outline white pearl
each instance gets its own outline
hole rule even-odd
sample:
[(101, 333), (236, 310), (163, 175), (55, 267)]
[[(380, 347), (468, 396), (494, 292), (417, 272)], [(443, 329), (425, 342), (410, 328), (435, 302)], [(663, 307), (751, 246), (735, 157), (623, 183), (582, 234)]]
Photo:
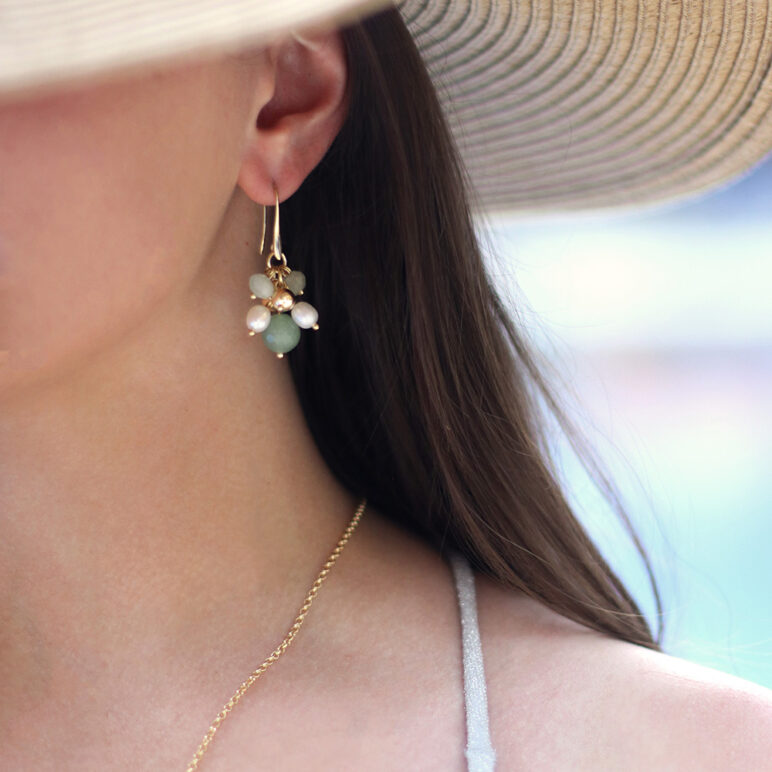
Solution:
[(256, 304), (249, 308), (246, 318), (246, 323), (248, 328), (257, 333), (264, 331), (269, 325), (271, 318), (271, 312), (269, 308), (261, 304)]
[(311, 328), (318, 322), (318, 312), (309, 302), (301, 301), (295, 304), (291, 311), (291, 315), (296, 324), (300, 327), (306, 329)]
[(264, 274), (257, 273), (250, 276), (249, 281), (249, 287), (252, 293), (258, 298), (266, 299), (271, 297), (274, 294), (275, 288), (270, 279)]

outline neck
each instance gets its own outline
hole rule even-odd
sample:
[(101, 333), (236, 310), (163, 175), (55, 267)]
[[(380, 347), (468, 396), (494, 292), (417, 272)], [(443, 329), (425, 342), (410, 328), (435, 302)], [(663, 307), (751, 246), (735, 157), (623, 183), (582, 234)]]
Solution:
[(79, 668), (87, 661), (89, 686), (143, 662), (144, 672), (171, 667), (175, 657), (200, 664), (179, 677), (194, 679), (200, 666), (230, 651), (234, 662), (231, 678), (255, 665), (255, 652), (271, 652), (315, 577), (354, 513), (357, 502), (328, 471), (309, 433), (297, 401), (286, 360), (279, 360), (245, 330), (246, 279), (254, 269), (253, 244), (239, 252), (233, 239), (225, 238), (219, 262), (228, 254), (228, 274), (214, 276), (203, 265), (198, 280), (160, 306), (144, 323), (107, 350), (76, 363), (57, 382), (40, 382), (4, 405), (0, 417), (0, 629), (0, 671), (19, 684), (67, 682), (69, 690), (79, 689)]

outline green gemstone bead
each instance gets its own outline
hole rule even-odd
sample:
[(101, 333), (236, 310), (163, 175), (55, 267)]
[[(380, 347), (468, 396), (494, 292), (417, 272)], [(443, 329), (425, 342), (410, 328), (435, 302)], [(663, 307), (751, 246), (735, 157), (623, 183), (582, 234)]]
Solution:
[(276, 353), (285, 353), (296, 347), (300, 339), (301, 332), (299, 327), (288, 313), (281, 313), (273, 315), (267, 328), (261, 333), (266, 346), (272, 351)]
[(285, 282), (288, 288), (294, 295), (298, 295), (302, 293), (306, 284), (306, 278), (304, 273), (299, 270), (292, 270), (286, 278)]
[(267, 275), (257, 273), (250, 276), (248, 282), (250, 290), (257, 298), (266, 299), (272, 297), (275, 291), (275, 287), (273, 283)]

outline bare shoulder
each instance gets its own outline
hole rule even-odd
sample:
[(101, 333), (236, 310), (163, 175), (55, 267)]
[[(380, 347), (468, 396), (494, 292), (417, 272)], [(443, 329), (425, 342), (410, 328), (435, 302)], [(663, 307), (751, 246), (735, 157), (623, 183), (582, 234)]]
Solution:
[(502, 769), (551, 769), (772, 770), (772, 692), (747, 681), (664, 654), (604, 636), (566, 619), (538, 603), (510, 592), (477, 574), (479, 620), (487, 678), (492, 739)]

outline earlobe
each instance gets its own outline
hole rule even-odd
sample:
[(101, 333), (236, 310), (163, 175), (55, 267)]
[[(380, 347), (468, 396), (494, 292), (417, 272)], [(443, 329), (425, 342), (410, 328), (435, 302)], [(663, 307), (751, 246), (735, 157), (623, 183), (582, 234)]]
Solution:
[(282, 201), (293, 194), (324, 156), (343, 125), (347, 111), (347, 64), (342, 40), (337, 30), (313, 35), (293, 36), (280, 43), (272, 53), (275, 70), (274, 89), (270, 99), (259, 108), (243, 158), (238, 180), (239, 185), (257, 204), (272, 205), (274, 198), (274, 183), (278, 187)]

